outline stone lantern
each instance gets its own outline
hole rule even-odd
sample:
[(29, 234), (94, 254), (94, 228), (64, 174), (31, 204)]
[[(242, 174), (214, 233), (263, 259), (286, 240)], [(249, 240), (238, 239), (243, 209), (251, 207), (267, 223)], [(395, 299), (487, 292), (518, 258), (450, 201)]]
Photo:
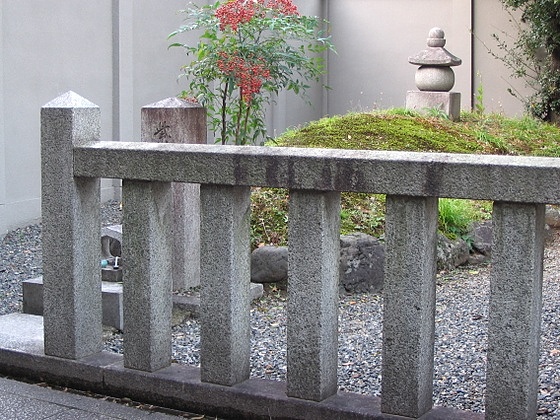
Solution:
[(431, 109), (437, 109), (446, 114), (451, 120), (456, 121), (460, 119), (460, 93), (451, 91), (455, 82), (455, 76), (451, 67), (461, 65), (461, 59), (448, 52), (444, 47), (446, 43), (444, 31), (436, 27), (430, 30), (427, 41), (427, 48), (407, 60), (411, 63), (419, 66), (415, 75), (415, 80), (418, 91), (407, 91), (406, 108), (421, 112), (425, 112)]

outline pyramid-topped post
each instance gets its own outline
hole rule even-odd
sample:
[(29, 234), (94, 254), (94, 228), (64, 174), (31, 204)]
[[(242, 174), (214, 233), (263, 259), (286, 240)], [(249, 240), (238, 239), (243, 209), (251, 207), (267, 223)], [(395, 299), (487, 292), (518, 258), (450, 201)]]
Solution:
[(42, 206), (42, 234), (44, 301), (44, 332), (45, 354), (70, 359), (78, 359), (101, 351), (102, 317), (101, 275), (99, 267), (100, 195), (100, 180), (96, 178), (74, 178), (73, 147), (98, 140), (100, 135), (100, 111), (98, 106), (73, 92), (67, 92), (43, 106), (41, 112)]

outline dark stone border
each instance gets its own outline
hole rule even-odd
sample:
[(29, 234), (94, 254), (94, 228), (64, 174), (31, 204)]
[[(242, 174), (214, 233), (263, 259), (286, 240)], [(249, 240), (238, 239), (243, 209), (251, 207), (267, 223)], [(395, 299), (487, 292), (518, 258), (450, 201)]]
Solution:
[[(285, 391), (285, 382), (257, 379), (250, 379), (232, 387), (209, 384), (200, 382), (200, 369), (176, 364), (152, 373), (123, 368), (123, 356), (105, 351), (76, 361), (46, 356), (42, 354), (4, 349), (0, 349), (0, 373), (11, 376), (35, 380), (116, 397), (127, 397), (136, 401), (178, 410), (203, 413), (224, 418), (247, 419), (357, 419), (396, 420), (409, 418), (380, 413), (380, 398), (345, 392), (341, 392), (320, 402), (316, 402), (287, 397)], [(425, 420), (483, 420), (485, 415), (437, 407), (420, 419)]]

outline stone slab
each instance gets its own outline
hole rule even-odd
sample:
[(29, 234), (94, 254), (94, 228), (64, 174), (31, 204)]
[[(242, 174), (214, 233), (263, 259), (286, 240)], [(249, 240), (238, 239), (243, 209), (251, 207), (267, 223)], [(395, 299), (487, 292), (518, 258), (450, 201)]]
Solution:
[[(123, 309), (122, 284), (110, 282), (102, 282), (102, 321), (103, 325), (110, 326), (123, 331)], [(26, 314), (43, 315), (43, 284), (42, 277), (22, 281), (23, 295), (23, 312)]]
[[(102, 282), (102, 297), (103, 319), (103, 325), (113, 327), (121, 331), (124, 329), (123, 306), (123, 297), (122, 284), (110, 282)], [(22, 282), (23, 292), (23, 314), (43, 315), (42, 292), (43, 284), (41, 276), (37, 278), (26, 280)], [(199, 315), (200, 299), (187, 296), (173, 296), (173, 310), (189, 311), (195, 317)], [(262, 284), (256, 284), (252, 283), (250, 287), (250, 294), (252, 301), (263, 297), (264, 289)]]
[(44, 352), (43, 342), (44, 338), (43, 316), (17, 313), (13, 313), (4, 316), (0, 316), (0, 348), (25, 352), (40, 353)]

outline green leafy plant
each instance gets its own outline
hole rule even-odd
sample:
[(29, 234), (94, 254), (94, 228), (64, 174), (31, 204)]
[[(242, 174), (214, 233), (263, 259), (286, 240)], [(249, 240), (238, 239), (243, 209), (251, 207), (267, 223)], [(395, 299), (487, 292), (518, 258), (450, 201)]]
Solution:
[(529, 114), (544, 120), (560, 124), (560, 0), (501, 0), (505, 7), (512, 11), (518, 11), (522, 14), (520, 21), (510, 12), (510, 19), (515, 25), (515, 36), (504, 31), (500, 34), (493, 34), (499, 48), (503, 51), (502, 55), (489, 51), (509, 68), (513, 77), (524, 79), (526, 83), (534, 92), (527, 97), (512, 88), (508, 91), (513, 95), (523, 101)]
[(184, 95), (198, 100), (208, 111), (210, 128), (215, 132), (217, 142), (238, 144), (262, 143), (266, 137), (265, 109), (280, 91), (287, 90), (304, 97), (311, 81), (319, 82), (324, 71), (323, 54), (328, 49), (334, 50), (332, 44), (324, 32), (327, 22), (318, 18), (300, 15), (292, 0), (221, 0), (212, 5), (195, 6), (182, 11), (186, 16), (184, 25), (169, 35), (170, 39), (190, 30), (201, 32), (198, 43), (191, 45), (178, 42), (170, 45), (174, 47), (182, 47), (193, 61), (183, 67), (183, 75), (191, 81)]

